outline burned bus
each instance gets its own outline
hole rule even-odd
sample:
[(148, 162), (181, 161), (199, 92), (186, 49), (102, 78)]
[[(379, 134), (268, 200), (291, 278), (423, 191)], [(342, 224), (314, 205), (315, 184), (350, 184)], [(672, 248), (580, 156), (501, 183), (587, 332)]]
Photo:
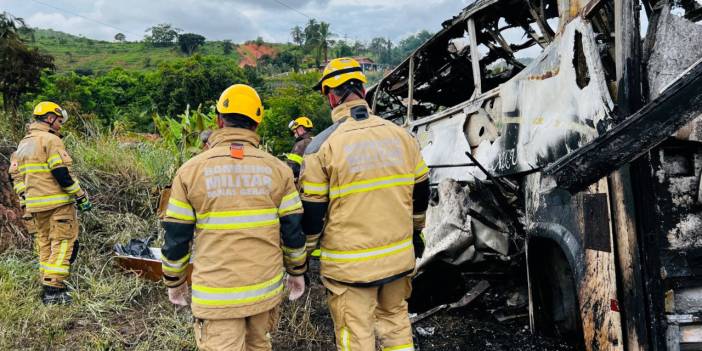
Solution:
[(442, 25), (442, 29), (368, 91), (367, 99), (376, 114), (403, 126), (416, 135), (431, 173), (433, 196), (427, 222), (427, 252), (418, 264), (420, 271), (438, 261), (461, 266), (493, 257), (507, 260), (522, 254), (526, 263), (531, 331), (565, 337), (584, 350), (702, 350), (702, 118), (702, 31), (702, 4), (695, 0), (641, 0), (478, 0)]

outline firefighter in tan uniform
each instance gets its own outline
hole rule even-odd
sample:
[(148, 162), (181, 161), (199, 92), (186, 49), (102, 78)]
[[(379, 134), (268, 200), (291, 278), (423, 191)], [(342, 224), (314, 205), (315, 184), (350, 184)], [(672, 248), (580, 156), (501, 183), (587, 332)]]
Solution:
[(225, 89), (217, 104), (218, 128), (209, 139), (209, 149), (188, 161), (176, 173), (163, 225), (165, 232), (165, 243), (162, 249), (164, 278), (172, 303), (185, 304), (184, 298), (188, 291), (186, 283), (188, 262), (193, 262), (192, 285), (192, 311), (195, 318), (195, 336), (199, 348), (203, 350), (271, 350), (269, 332), (276, 321), (276, 310), (282, 299), (285, 273), (289, 274), (288, 283), (292, 288), (290, 299), (298, 298), (304, 290), (304, 274), (307, 268), (304, 235), (301, 230), (302, 204), (289, 166), (259, 148), (259, 137), (255, 131), (263, 116), (263, 106), (257, 92), (249, 86), (238, 84)]
[(313, 124), (309, 117), (301, 116), (290, 122), (288, 127), (296, 138), (291, 152), (286, 155), (286, 161), (293, 171), (296, 183), (299, 178), (300, 169), (302, 164), (304, 152), (306, 148), (312, 140), (313, 136), (312, 132)]
[(32, 215), (27, 229), (36, 231), (35, 240), (39, 257), (41, 280), (43, 286), (42, 301), (46, 304), (71, 303), (71, 298), (63, 281), (68, 278), (71, 264), (75, 260), (78, 249), (77, 239), (79, 230), (75, 205), (82, 211), (87, 211), (93, 208), (86, 194), (81, 188), (79, 183), (71, 174), (72, 158), (68, 155), (58, 132), (67, 119), (67, 114), (60, 106), (52, 102), (42, 102), (37, 104), (33, 112), (35, 120), (29, 127), (28, 133), (19, 144), (16, 152), (12, 155), (10, 171), (15, 190), (26, 213)]
[(363, 86), (366, 81), (359, 64), (351, 58), (333, 59), (327, 66), (317, 87), (328, 97), (332, 110), (333, 125), (316, 137), (306, 150), (301, 175), (302, 198), (304, 210), (303, 230), (307, 235), (308, 252), (321, 243), (321, 268), (322, 282), (328, 290), (328, 303), (334, 323), (338, 350), (375, 351), (376, 335), (380, 340), (384, 350), (414, 350), (413, 340), (406, 300), (411, 294), (411, 276), (414, 270), (416, 256), (421, 257), (424, 247), (421, 235), (429, 197), (428, 170), (421, 156), (419, 146), (414, 137), (403, 129), (370, 113)]

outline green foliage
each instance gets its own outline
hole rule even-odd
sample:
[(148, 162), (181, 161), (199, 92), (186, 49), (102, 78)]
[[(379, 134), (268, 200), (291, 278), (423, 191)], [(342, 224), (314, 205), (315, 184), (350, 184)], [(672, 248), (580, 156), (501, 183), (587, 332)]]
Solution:
[(163, 117), (157, 114), (153, 115), (154, 123), (162, 139), (160, 142), (175, 155), (181, 164), (202, 150), (202, 143), (199, 137), (202, 132), (208, 130), (213, 130), (216, 126), (214, 113), (206, 114), (201, 112), (200, 107), (192, 112), (188, 106), (184, 114), (179, 115), (177, 119)]
[(109, 127), (118, 122), (132, 126), (138, 132), (154, 131), (152, 113), (173, 116), (186, 110), (187, 106), (211, 106), (226, 87), (238, 83), (247, 83), (257, 88), (263, 96), (265, 90), (263, 81), (254, 69), (241, 69), (233, 61), (217, 56), (196, 56), (162, 64), (154, 71), (144, 73), (116, 68), (104, 74), (92, 75), (83, 75), (73, 72), (43, 76), (41, 82), (41, 93), (31, 97), (31, 102), (27, 103), (26, 110), (31, 109), (34, 103), (43, 100), (55, 101), (66, 107), (72, 115), (91, 114), (100, 117), (102, 126)]
[(178, 36), (178, 44), (180, 49), (182, 53), (184, 53), (188, 55), (192, 55), (195, 50), (204, 45), (206, 38), (201, 35), (193, 33), (186, 33)]
[[(11, 112), (15, 117), (23, 95), (33, 92), (38, 89), (41, 75), (44, 70), (51, 70), (55, 68), (52, 57), (41, 53), (36, 49), (29, 48), (22, 38), (22, 34), (26, 34), (28, 30), (22, 19), (18, 19), (3, 11), (0, 15), (0, 93), (2, 93), (3, 105), (6, 112)], [(22, 125), (15, 125), (15, 130), (19, 130)]]
[(195, 55), (191, 59), (166, 63), (159, 66), (158, 70), (148, 75), (152, 99), (158, 112), (168, 115), (174, 115), (185, 110), (186, 106), (213, 105), (223, 90), (233, 84), (240, 83), (247, 83), (246, 73), (232, 61), (220, 57)]
[(34, 98), (34, 102), (45, 100), (56, 101), (63, 105), (72, 105), (68, 112), (73, 114), (92, 113), (101, 117), (104, 126), (112, 125), (116, 120), (123, 119), (129, 120), (145, 129), (150, 126), (150, 121), (141, 116), (142, 111), (151, 110), (152, 102), (150, 96), (149, 81), (146, 75), (138, 72), (128, 72), (122, 69), (115, 69), (104, 75), (94, 76), (80, 76), (73, 72), (42, 77), (42, 86), (41, 93)]
[(173, 27), (172, 25), (167, 23), (156, 25), (147, 29), (146, 32), (151, 34), (145, 36), (144, 41), (154, 46), (159, 47), (166, 47), (173, 46), (178, 38), (178, 33), (182, 32), (182, 30), (178, 28)]
[(329, 107), (325, 97), (309, 88), (321, 77), (318, 72), (301, 74), (293, 73), (271, 84), (278, 85), (271, 96), (264, 100), (266, 111), (262, 122), (258, 129), (263, 143), (272, 154), (277, 155), (289, 152), (295, 140), (286, 125), (293, 119), (303, 115), (309, 117), (315, 125), (314, 132), (318, 133), (327, 128), (331, 123)]
[[(156, 67), (161, 63), (182, 60), (184, 55), (173, 46), (155, 47), (149, 43), (139, 42), (109, 42), (87, 39), (56, 31), (44, 29), (35, 29), (36, 42), (27, 44), (39, 48), (42, 52), (47, 53), (55, 57), (55, 63), (58, 72), (66, 72), (78, 69), (89, 69), (98, 74), (105, 73), (114, 68), (122, 68), (126, 70), (147, 71)], [(196, 50), (202, 55), (224, 56), (238, 65), (240, 55), (234, 50), (224, 54), (222, 41), (208, 41)], [(71, 57), (66, 56), (64, 52), (72, 52)], [(145, 65), (146, 59), (151, 64)]]
[(223, 54), (225, 55), (229, 55), (232, 53), (234, 46), (231, 40), (225, 40), (223, 41), (222, 42), (222, 46)]

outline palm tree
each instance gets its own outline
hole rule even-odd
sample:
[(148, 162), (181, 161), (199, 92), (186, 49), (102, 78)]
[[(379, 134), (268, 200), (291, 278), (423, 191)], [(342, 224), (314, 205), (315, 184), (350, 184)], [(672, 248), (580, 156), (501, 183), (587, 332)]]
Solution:
[(323, 53), (325, 63), (328, 61), (328, 50), (331, 45), (333, 45), (334, 40), (329, 39), (335, 35), (331, 32), (329, 23), (323, 22), (319, 22), (319, 48)]
[(15, 17), (10, 14), (4, 11), (0, 16), (0, 41), (7, 43), (11, 41), (20, 41), (21, 39), (19, 34), (28, 29), (23, 19)]

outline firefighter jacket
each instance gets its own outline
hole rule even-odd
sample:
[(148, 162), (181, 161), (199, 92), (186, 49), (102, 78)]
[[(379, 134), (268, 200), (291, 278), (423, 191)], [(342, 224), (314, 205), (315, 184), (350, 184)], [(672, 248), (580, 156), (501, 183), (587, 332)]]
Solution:
[[(332, 112), (333, 125), (316, 137), (306, 150), (301, 177), (302, 198), (305, 211), (302, 228), (308, 236), (308, 251), (314, 249), (321, 232), (321, 271), (322, 276), (344, 283), (378, 285), (411, 273), (414, 269), (415, 257), (413, 250), (413, 214), (416, 206), (413, 197), (414, 188), (419, 182), (428, 187), (428, 169), (424, 162), (417, 142), (411, 134), (391, 122), (370, 114), (366, 101), (356, 100), (337, 106)], [(428, 199), (424, 199), (421, 210), (423, 215)]]
[(54, 209), (75, 202), (75, 197), (84, 196), (83, 192), (78, 181), (73, 178), (70, 173), (72, 161), (60, 137), (52, 132), (47, 123), (35, 122), (30, 125), (28, 134), (21, 140), (16, 151), (11, 157), (10, 174), (12, 178), (15, 191), (20, 198), (21, 204), (26, 207), (27, 213), (36, 213)]
[(299, 178), (300, 168), (302, 164), (303, 160), (303, 156), (306, 148), (312, 140), (313, 136), (311, 132), (308, 132), (303, 135), (297, 138), (290, 153), (286, 154), (286, 161), (287, 163), (293, 171), (294, 176), (296, 180)]
[(224, 128), (214, 132), (209, 140), (211, 148), (188, 161), (178, 170), (174, 179), (163, 225), (166, 231), (162, 255), (164, 279), (167, 286), (176, 287), (186, 280), (188, 262), (192, 261), (192, 310), (195, 317), (203, 319), (224, 319), (241, 318), (262, 313), (276, 306), (281, 300), (285, 270), (292, 275), (302, 275), (306, 270), (305, 238), (301, 231), (302, 205), (294, 183), (291, 170), (281, 161), (264, 151), (258, 149), (259, 137), (254, 131), (238, 128)]

